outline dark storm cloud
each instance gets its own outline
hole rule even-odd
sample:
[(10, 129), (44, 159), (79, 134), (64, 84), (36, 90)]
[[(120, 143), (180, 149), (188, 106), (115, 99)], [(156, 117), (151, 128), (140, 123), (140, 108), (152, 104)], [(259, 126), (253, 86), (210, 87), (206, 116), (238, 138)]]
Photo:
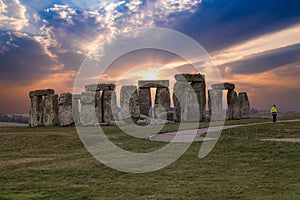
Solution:
[(271, 70), (282, 66), (285, 65), (293, 64), (294, 63), (299, 62), (300, 58), (300, 44), (295, 44), (297, 45), (294, 45), (260, 53), (245, 57), (243, 59), (225, 64), (223, 67), (227, 66), (230, 67), (230, 72), (236, 74), (252, 74), (259, 73)]
[(0, 53), (0, 79), (4, 81), (9, 82), (16, 84), (28, 85), (40, 79), (52, 72), (51, 68), (55, 66), (56, 62), (51, 59), (44, 51), (40, 44), (28, 36), (12, 33), (6, 33), (10, 38), (8, 43), (6, 44), (4, 52)]
[(286, 0), (224, 0), (204, 0), (199, 6), (199, 11), (189, 18), (178, 23), (175, 28), (180, 31), (192, 37), (202, 44), (209, 52), (217, 51), (218, 50), (260, 35), (276, 31), (300, 22), (300, 14), (299, 9), (300, 5), (300, 1)]

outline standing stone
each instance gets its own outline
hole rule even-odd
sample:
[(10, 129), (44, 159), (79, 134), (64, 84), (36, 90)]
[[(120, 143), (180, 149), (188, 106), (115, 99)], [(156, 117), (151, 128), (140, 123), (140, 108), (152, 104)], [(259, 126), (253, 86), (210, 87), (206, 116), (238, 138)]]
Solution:
[(121, 113), (121, 117), (123, 120), (131, 118), (132, 119), (138, 119), (140, 116), (140, 114), (139, 100), (138, 95), (137, 88), (138, 87), (130, 85), (132, 86), (122, 86), (120, 94)]
[(104, 90), (102, 93), (103, 118), (103, 122), (109, 124), (114, 124), (112, 123), (118, 120), (118, 110), (116, 100), (116, 94), (114, 90)]
[(228, 119), (231, 120), (240, 119), (239, 104), (239, 100), (237, 94), (235, 90), (228, 90), (227, 98), (228, 110)]
[(72, 102), (73, 116), (75, 125), (80, 125), (80, 118), (79, 103), (80, 98), (81, 100), (81, 95), (79, 94), (73, 94), (72, 97)]
[(74, 124), (74, 120), (72, 106), (72, 94), (70, 93), (64, 93), (60, 95), (59, 100), (59, 109), (58, 113), (59, 119), (59, 125), (62, 126), (69, 126), (73, 124)]
[(95, 109), (97, 120), (97, 122), (101, 124), (103, 121), (102, 110), (102, 106), (101, 95), (100, 91), (96, 91), (95, 94)]
[(154, 118), (157, 119), (167, 120), (167, 114), (170, 110), (170, 93), (169, 88), (157, 88), (155, 97), (154, 114)]
[(54, 94), (49, 94), (51, 95), (47, 95), (44, 97), (43, 106), (43, 125), (49, 127), (56, 126), (59, 124), (58, 111), (59, 107), (58, 106), (58, 95)]
[(139, 99), (140, 113), (149, 117), (151, 112), (152, 107), (151, 96), (151, 92), (150, 88), (139, 88)]
[(225, 119), (222, 102), (222, 98), (223, 94), (222, 95), (222, 90), (214, 89), (210, 89), (212, 90), (208, 90), (208, 98), (209, 98), (208, 102), (209, 112), (210, 119), (211, 121), (215, 121), (224, 120)]
[(95, 99), (96, 92), (82, 92), (81, 97), (81, 110), (80, 117), (81, 125), (86, 126), (93, 126), (97, 124), (98, 122), (96, 114)]
[(205, 121), (206, 117), (205, 118), (206, 101), (206, 87), (205, 82), (192, 82), (191, 85), (192, 87), (195, 91), (197, 95), (199, 107), (199, 110), (201, 118), (200, 122), (201, 121)]
[(250, 108), (250, 104), (247, 93), (246, 92), (243, 92), (239, 93), (239, 103), (240, 117), (243, 118), (249, 118)]
[(43, 97), (41, 96), (32, 96), (31, 99), (31, 103), (29, 117), (29, 125), (30, 127), (43, 126)]
[(173, 93), (174, 111), (174, 120), (177, 122), (179, 122), (183, 120), (185, 104), (186, 100), (186, 93), (187, 89), (192, 89), (189, 83), (187, 82), (176, 82), (174, 85)]
[(197, 93), (200, 93), (200, 90), (189, 89), (187, 90), (186, 91), (186, 99), (184, 113), (184, 121), (189, 122), (198, 122), (200, 121), (200, 117), (199, 100)]

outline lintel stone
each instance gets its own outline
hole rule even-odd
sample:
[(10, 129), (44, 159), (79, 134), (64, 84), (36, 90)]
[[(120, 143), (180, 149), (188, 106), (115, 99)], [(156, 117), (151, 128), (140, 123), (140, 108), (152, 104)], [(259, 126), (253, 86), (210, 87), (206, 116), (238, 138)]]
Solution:
[(112, 84), (92, 84), (85, 86), (85, 90), (88, 91), (94, 92), (97, 91), (110, 90), (114, 90), (116, 87), (116, 85), (111, 83)]
[(176, 81), (181, 82), (205, 82), (205, 75), (197, 74), (176, 74), (175, 77)]
[(29, 93), (29, 97), (31, 98), (35, 96), (44, 96), (54, 94), (54, 90), (52, 89), (46, 89), (44, 90), (40, 90), (30, 91)]
[(169, 86), (169, 80), (139, 80), (138, 83), (139, 88), (154, 88), (152, 87), (157, 88), (168, 88)]
[(212, 89), (227, 90), (231, 90), (235, 89), (235, 84), (226, 82), (225, 83), (221, 83), (215, 84), (212, 85)]

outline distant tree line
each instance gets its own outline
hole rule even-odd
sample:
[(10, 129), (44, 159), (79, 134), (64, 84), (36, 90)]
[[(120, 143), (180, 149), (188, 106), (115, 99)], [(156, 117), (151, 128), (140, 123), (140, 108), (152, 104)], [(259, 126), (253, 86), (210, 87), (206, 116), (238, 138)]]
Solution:
[(13, 115), (4, 114), (0, 114), (0, 122), (7, 122), (22, 123), (27, 124), (28, 122), (28, 116), (21, 115), (17, 115), (13, 114)]

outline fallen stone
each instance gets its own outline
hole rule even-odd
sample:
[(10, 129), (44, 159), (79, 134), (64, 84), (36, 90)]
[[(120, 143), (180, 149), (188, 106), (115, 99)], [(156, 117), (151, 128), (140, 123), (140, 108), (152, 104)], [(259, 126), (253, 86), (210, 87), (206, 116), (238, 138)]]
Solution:
[(169, 80), (139, 80), (138, 83), (138, 87), (141, 88), (168, 88), (169, 86)]
[(175, 77), (176, 81), (181, 82), (205, 82), (205, 75), (197, 74), (176, 74)]
[(225, 90), (231, 90), (235, 89), (235, 84), (226, 82), (226, 83), (213, 84), (212, 87), (212, 89)]
[(29, 97), (31, 98), (35, 96), (43, 96), (50, 95), (55, 93), (53, 89), (46, 89), (44, 90), (40, 90), (30, 91), (29, 93)]

